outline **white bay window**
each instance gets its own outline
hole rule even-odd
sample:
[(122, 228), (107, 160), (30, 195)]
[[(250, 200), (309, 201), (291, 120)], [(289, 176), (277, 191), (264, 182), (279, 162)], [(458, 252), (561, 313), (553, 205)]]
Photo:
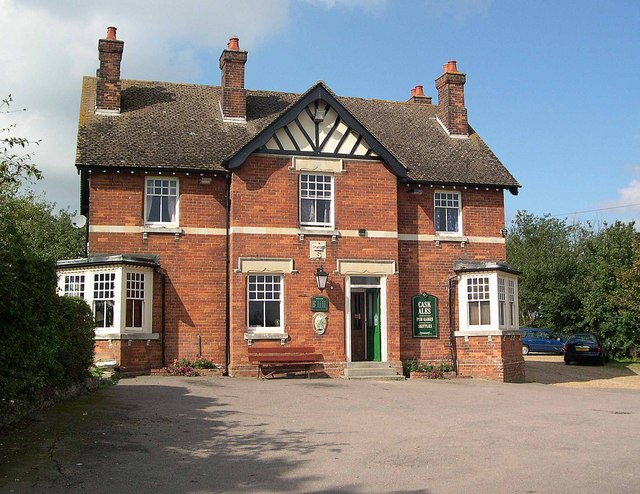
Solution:
[(73, 296), (83, 298), (92, 309), (94, 318), (96, 337), (146, 333), (152, 333), (153, 278), (154, 272), (152, 261), (145, 259), (141, 260), (137, 258), (133, 262), (139, 262), (147, 265), (128, 264), (122, 261), (124, 256), (97, 256), (101, 262), (97, 262), (93, 258), (58, 262), (58, 292), (64, 296)]
[(504, 331), (518, 329), (517, 284), (517, 278), (519, 273), (503, 263), (474, 261), (459, 261), (454, 264), (454, 269), (458, 275), (458, 286), (459, 330), (463, 332)]

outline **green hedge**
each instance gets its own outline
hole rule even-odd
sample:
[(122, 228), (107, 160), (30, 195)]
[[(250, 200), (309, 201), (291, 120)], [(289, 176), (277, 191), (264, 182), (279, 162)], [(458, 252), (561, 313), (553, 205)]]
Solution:
[(85, 379), (92, 361), (93, 345), (93, 323), (90, 308), (83, 300), (59, 297), (56, 292), (56, 277), (53, 259), (42, 258), (27, 242), (10, 215), (0, 215), (0, 399), (6, 400), (51, 386), (67, 385)]

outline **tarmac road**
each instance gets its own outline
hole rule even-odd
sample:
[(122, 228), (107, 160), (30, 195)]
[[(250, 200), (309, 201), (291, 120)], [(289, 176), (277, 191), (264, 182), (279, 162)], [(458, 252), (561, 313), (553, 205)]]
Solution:
[(239, 492), (244, 493), (306, 492), (384, 493), (566, 493), (640, 492), (640, 391), (627, 389), (578, 389), (532, 383), (504, 384), (468, 379), (444, 381), (363, 382), (334, 379), (280, 379), (261, 381), (250, 379), (138, 377), (48, 410), (22, 429), (0, 437), (0, 492), (183, 493)]

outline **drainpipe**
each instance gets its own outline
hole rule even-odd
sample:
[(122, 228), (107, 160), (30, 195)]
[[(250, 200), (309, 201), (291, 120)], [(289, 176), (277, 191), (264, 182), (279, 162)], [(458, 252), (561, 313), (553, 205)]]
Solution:
[(450, 350), (452, 362), (453, 369), (457, 376), (458, 373), (457, 364), (457, 357), (456, 342), (453, 325), (454, 294), (454, 290), (455, 286), (453, 282), (457, 279), (457, 275), (448, 278), (449, 317), (450, 346)]
[(161, 324), (161, 355), (162, 367), (165, 367), (165, 362), (166, 358), (165, 351), (165, 345), (166, 323), (166, 276), (164, 272), (160, 270), (157, 270), (161, 278), (162, 291), (161, 298), (162, 303)]
[(226, 224), (225, 247), (225, 296), (226, 300), (225, 307), (225, 356), (224, 375), (229, 376), (230, 350), (230, 285), (229, 287), (230, 277), (229, 271), (230, 269), (230, 241), (229, 237), (230, 223), (230, 206), (231, 202), (230, 197), (231, 175), (227, 173), (226, 184)]

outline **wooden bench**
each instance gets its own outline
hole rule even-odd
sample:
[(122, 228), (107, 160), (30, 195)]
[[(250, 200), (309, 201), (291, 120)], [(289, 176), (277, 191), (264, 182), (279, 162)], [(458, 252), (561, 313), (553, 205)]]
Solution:
[[(264, 377), (273, 376), (278, 373), (291, 372), (300, 370), (304, 370), (306, 378), (310, 378), (309, 371), (310, 366), (322, 362), (322, 355), (316, 352), (314, 347), (301, 347), (284, 346), (280, 347), (248, 347), (249, 363), (258, 365), (258, 369), (257, 378)], [(265, 369), (269, 370), (265, 374)]]

